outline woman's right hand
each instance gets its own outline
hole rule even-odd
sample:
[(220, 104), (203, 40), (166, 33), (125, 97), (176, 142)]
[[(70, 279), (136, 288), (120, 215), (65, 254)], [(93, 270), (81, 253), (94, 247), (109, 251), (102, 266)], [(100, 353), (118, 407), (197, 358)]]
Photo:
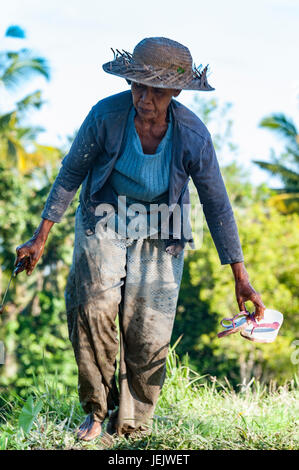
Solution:
[(42, 240), (34, 236), (32, 238), (23, 244), (18, 246), (16, 249), (17, 257), (15, 262), (15, 266), (19, 265), (15, 270), (15, 275), (22, 271), (26, 270), (27, 275), (31, 275), (37, 263), (42, 255), (44, 251), (46, 240)]
[(15, 261), (15, 267), (16, 265), (15, 274), (17, 274), (25, 270), (26, 270), (27, 275), (31, 275), (35, 267), (43, 253), (47, 238), (50, 230), (54, 223), (55, 222), (45, 219), (43, 219), (40, 225), (30, 240), (21, 245), (16, 248), (17, 257)]

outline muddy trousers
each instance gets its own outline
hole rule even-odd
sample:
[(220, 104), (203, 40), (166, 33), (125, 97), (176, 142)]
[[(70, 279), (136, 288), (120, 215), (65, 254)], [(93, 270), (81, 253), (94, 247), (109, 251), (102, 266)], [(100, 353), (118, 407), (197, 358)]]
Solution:
[[(92, 413), (95, 420), (103, 422), (109, 411), (119, 407), (116, 430), (119, 435), (150, 427), (157, 401), (165, 378), (167, 354), (173, 326), (184, 261), (183, 250), (177, 258), (165, 252), (164, 240), (158, 239), (114, 239), (99, 229), (94, 235), (88, 237), (82, 229), (80, 217), (76, 213), (76, 237), (73, 262), (66, 289), (66, 298), (69, 333), (78, 367), (78, 388), (81, 405), (86, 413)], [(77, 306), (71, 308), (70, 296), (74, 296), (75, 291), (81, 300)], [(118, 353), (119, 355), (119, 372), (117, 388), (115, 376)], [(117, 318), (119, 322), (120, 348), (118, 339)]]

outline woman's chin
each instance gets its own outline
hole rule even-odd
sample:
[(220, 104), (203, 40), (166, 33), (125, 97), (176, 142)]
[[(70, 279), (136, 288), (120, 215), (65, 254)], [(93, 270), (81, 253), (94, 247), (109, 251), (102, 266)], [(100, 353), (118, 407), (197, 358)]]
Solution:
[(139, 112), (140, 116), (150, 118), (150, 117), (154, 117), (154, 111), (150, 110), (149, 110), (138, 108), (138, 114)]

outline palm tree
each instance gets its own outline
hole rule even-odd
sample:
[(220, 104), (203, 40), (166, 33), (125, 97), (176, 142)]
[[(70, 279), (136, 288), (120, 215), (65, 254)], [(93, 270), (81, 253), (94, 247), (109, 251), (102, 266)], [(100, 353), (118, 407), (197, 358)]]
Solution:
[[(15, 103), (15, 109), (7, 113), (0, 114), (0, 161), (11, 167), (16, 167), (20, 173), (26, 173), (32, 170), (36, 166), (44, 166), (49, 160), (54, 161), (60, 156), (60, 152), (55, 148), (38, 145), (35, 139), (39, 132), (43, 130), (41, 127), (27, 127), (22, 124), (25, 114), (33, 108), (38, 109), (43, 105), (41, 90), (31, 93)], [(45, 58), (35, 56), (31, 50), (24, 48), (17, 51), (0, 51), (0, 89), (2, 88), (9, 92), (14, 91), (34, 76), (43, 76), (46, 80), (50, 79), (49, 66)], [(4, 36), (22, 39), (26, 37), (24, 30), (18, 26), (10, 26)], [(27, 151), (30, 145), (31, 151)]]
[[(43, 75), (48, 81), (50, 78), (50, 73), (49, 66), (46, 59), (41, 57), (35, 57), (32, 51), (26, 48), (23, 48), (18, 51), (0, 51), (0, 86), (3, 86), (8, 89), (13, 89), (17, 86), (22, 85), (24, 82), (37, 75)], [(5, 37), (10, 37), (22, 39), (26, 37), (24, 30), (18, 26), (11, 26), (6, 30)]]
[(269, 172), (271, 175), (279, 177), (283, 184), (283, 188), (273, 189), (277, 194), (270, 199), (270, 203), (278, 208), (281, 212), (286, 213), (299, 212), (299, 135), (295, 125), (291, 118), (287, 118), (284, 114), (281, 113), (268, 116), (261, 121), (260, 126), (271, 130), (284, 139), (286, 147), (284, 153), (277, 157), (272, 150), (271, 162), (253, 160), (259, 167)]

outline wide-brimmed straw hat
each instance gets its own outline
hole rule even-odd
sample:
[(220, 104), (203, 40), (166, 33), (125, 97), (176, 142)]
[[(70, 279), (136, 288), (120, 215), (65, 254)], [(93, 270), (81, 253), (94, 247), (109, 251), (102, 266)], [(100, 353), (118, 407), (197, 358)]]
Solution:
[(121, 52), (116, 48), (116, 52), (112, 49), (115, 59), (102, 65), (105, 72), (136, 82), (149, 86), (163, 88), (209, 91), (215, 90), (208, 84), (207, 75), (208, 65), (205, 67), (193, 65), (193, 60), (189, 49), (176, 41), (162, 37), (153, 37), (144, 39), (136, 45), (132, 54), (124, 50)]

